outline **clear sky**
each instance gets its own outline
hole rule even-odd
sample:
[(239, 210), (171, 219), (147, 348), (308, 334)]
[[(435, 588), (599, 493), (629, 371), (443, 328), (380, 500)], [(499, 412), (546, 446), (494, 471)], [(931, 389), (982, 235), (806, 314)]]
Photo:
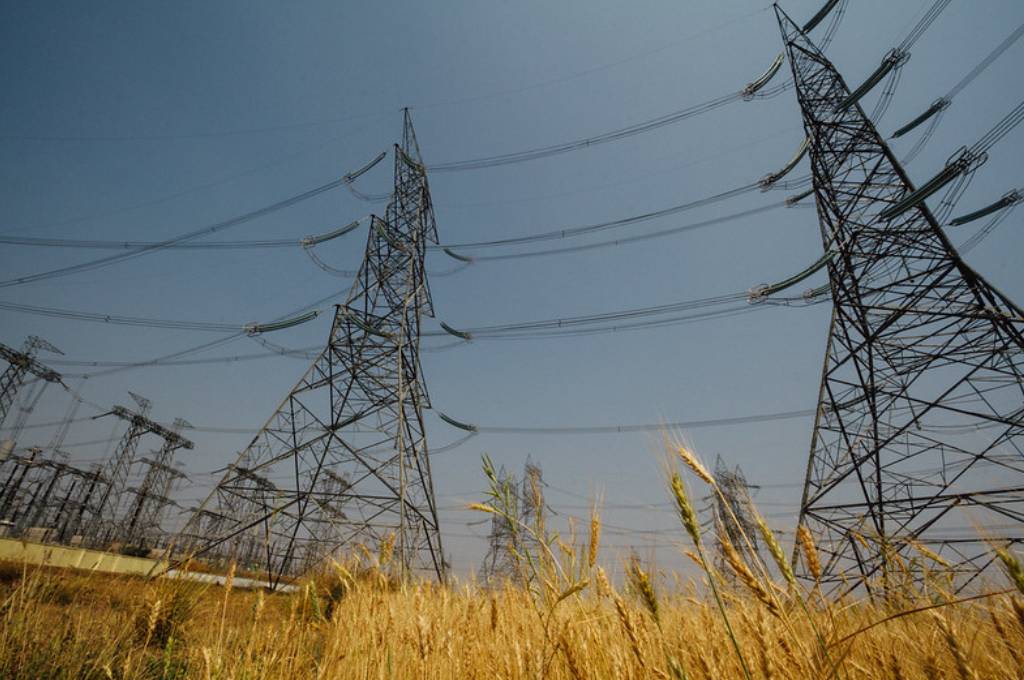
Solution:
[[(750, 2), (478, 1), (345, 3), (244, 1), (232, 2), (4, 3), (1, 25), (0, 235), (158, 241), (252, 210), (336, 179), (399, 140), (402, 107), (409, 106), (427, 164), (509, 152), (581, 138), (658, 116), (737, 90), (766, 68), (782, 44), (769, 6)], [(814, 408), (830, 310), (818, 307), (772, 308), (718, 320), (596, 336), (479, 341), (422, 357), (434, 407), (468, 423), (499, 426), (609, 425), (710, 419)], [(547, 159), (498, 168), (430, 175), (441, 241), (460, 242), (519, 236), (644, 213), (746, 184), (786, 163), (803, 138), (792, 90), (771, 99), (737, 103), (643, 135)], [(463, 327), (629, 309), (735, 292), (790, 275), (818, 258), (822, 249), (813, 211), (795, 208), (634, 244), (549, 257), (480, 263), (431, 281), (438, 320)], [(528, 455), (544, 469), (549, 504), (560, 518), (586, 514), (584, 498), (603, 493), (609, 558), (633, 545), (665, 566), (677, 566), (681, 534), (666, 503), (658, 434), (570, 435), (483, 434), (432, 461), (447, 551), (462, 574), (479, 566), (487, 527), (460, 505), (480, 498), (480, 453), (518, 471)], [(300, 248), (268, 250), (169, 250), (90, 272), (0, 289), (0, 301), (90, 312), (240, 324), (273, 318), (349, 286), (314, 266)], [(80, 389), (93, 403), (129, 403), (128, 389), (154, 400), (154, 418), (233, 432), (189, 431), (197, 449), (181, 455), (193, 480), (180, 494), (182, 505), (196, 504), (209, 488), (211, 472), (232, 460), (305, 370), (305, 360), (279, 357), (256, 361), (140, 369), (91, 378)], [(954, 1), (914, 47), (890, 109), (877, 124), (887, 135), (948, 90), (1024, 19), (1024, 5), (1012, 0)], [(763, 510), (780, 529), (793, 526), (813, 423), (809, 417), (737, 426), (694, 428), (685, 433), (703, 457), (741, 465)], [(0, 342), (18, 346), (29, 333), (47, 338), (75, 361), (140, 361), (215, 339), (218, 333), (124, 327), (0, 311)], [(917, 183), (928, 179), (961, 145), (971, 144), (1019, 102), (1024, 44), (1017, 44), (957, 97), (934, 137), (907, 170)], [(932, 0), (853, 0), (828, 52), (850, 84), (861, 81), (916, 22)], [(379, 208), (340, 189), (212, 237), (208, 240), (298, 238), (330, 230)], [(1024, 302), (1020, 255), (1024, 241), (1018, 212), (966, 258), (1009, 297)], [(1022, 183), (1023, 129), (994, 147), (954, 214), (986, 205)], [(0, 280), (97, 258), (104, 251), (5, 246), (0, 251)], [(778, 201), (787, 193), (754, 193), (718, 205), (598, 235), (646, 233)], [(96, 461), (111, 449), (113, 421), (75, 423), (66, 442), (75, 462)], [(311, 323), (266, 338), (287, 348), (324, 344), (331, 323), (328, 313)], [(357, 268), (366, 236), (360, 231), (316, 251), (334, 267)], [(51, 388), (29, 423), (61, 418), (68, 397)], [(388, 191), (390, 159), (359, 180), (364, 192)], [(441, 447), (463, 434), (429, 415), (430, 446)], [(242, 338), (196, 357), (261, 353), (258, 343)], [(811, 17), (822, 0), (792, 0), (783, 7), (800, 22)], [(53, 429), (27, 428), (22, 444), (46, 443)], [(457, 263), (434, 252), (430, 270), (443, 273)], [(984, 223), (949, 231), (959, 244)], [(895, 142), (896, 153), (907, 151), (919, 132)], [(822, 273), (799, 289), (825, 282)]]

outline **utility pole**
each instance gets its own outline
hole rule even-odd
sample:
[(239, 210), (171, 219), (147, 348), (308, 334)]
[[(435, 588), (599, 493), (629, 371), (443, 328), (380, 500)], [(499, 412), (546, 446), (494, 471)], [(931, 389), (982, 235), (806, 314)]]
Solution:
[[(821, 586), (828, 591), (848, 591), (858, 587), (884, 594), (907, 576), (920, 581), (927, 571), (948, 570), (958, 590), (972, 582), (994, 560), (991, 546), (1021, 542), (1024, 531), (1024, 311), (972, 270), (960, 257), (923, 201), (906, 210), (890, 209), (915, 190), (910, 179), (859, 104), (847, 104), (851, 93), (837, 70), (798, 27), (776, 6), (807, 136), (815, 195), (824, 248), (835, 253), (828, 264), (833, 310), (799, 520), (812, 534), (822, 555)], [(974, 527), (1000, 527), (982, 537)]]
[[(257, 544), (261, 565), (271, 586), (346, 548), (395, 540), (394, 565), (403, 577), (415, 571), (444, 579), (446, 574), (422, 414), (430, 406), (419, 357), (421, 319), (434, 314), (424, 266), (427, 243), (437, 243), (437, 232), (426, 174), (410, 118), (405, 112), (402, 143), (394, 147), (394, 190), (383, 219), (372, 218), (363, 262), (345, 303), (338, 306), (326, 348), (226, 473), (201, 509), (223, 517), (220, 534), (204, 536), (183, 548), (187, 555), (221, 554), (236, 559)], [(196, 537), (204, 515), (197, 511), (182, 535)]]

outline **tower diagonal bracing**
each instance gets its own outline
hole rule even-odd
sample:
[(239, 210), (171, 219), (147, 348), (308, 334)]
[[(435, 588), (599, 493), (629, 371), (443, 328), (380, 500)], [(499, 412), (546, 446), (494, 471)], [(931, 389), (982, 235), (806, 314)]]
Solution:
[(394, 147), (394, 190), (383, 219), (372, 218), (363, 261), (347, 300), (337, 308), (327, 345), (192, 517), (179, 537), (179, 554), (212, 561), (234, 561), (244, 569), (262, 572), (273, 586), (348, 550), (393, 545), (393, 563), (402, 576), (416, 573), (444, 579), (445, 567), (424, 428), (424, 412), (430, 405), (419, 358), (421, 320), (434, 314), (424, 266), (426, 246), (438, 240), (427, 177), (410, 119), (406, 112), (402, 142)]
[[(800, 516), (822, 551), (822, 583), (830, 590), (886, 589), (902, 579), (920, 580), (927, 570), (951, 573), (958, 589), (974, 581), (993, 560), (990, 542), (1003, 545), (1024, 539), (1024, 312), (962, 261), (924, 202), (906, 210), (885, 211), (915, 190), (908, 176), (859, 105), (841, 106), (851, 93), (839, 73), (799, 28), (777, 9), (808, 139), (818, 216), (825, 250), (837, 253), (827, 264), (834, 304)], [(977, 525), (989, 528), (987, 536), (979, 536)]]

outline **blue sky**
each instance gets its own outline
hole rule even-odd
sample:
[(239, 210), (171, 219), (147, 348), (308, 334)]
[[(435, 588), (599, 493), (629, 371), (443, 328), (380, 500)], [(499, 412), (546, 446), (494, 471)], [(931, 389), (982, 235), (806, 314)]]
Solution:
[[(401, 132), (401, 107), (409, 106), (427, 164), (515, 151), (590, 136), (736, 91), (765, 68), (780, 48), (778, 28), (767, 4), (743, 2), (477, 2), (259, 3), (9, 3), (0, 26), (5, 101), (0, 108), (0, 192), (3, 235), (88, 239), (160, 240), (254, 209), (335, 179), (390, 147)], [(819, 307), (773, 308), (724, 319), (625, 333), (551, 339), (485, 340), (423, 356), (433, 406), (465, 422), (501, 426), (607, 425), (694, 420), (814, 408), (829, 310)], [(474, 241), (543, 232), (656, 210), (754, 181), (787, 161), (803, 137), (792, 91), (771, 99), (737, 103), (650, 133), (553, 158), (485, 170), (430, 175), (442, 242)], [(438, 320), (461, 327), (628, 309), (741, 291), (794, 273), (821, 255), (814, 211), (793, 208), (647, 242), (550, 257), (482, 263), (431, 280)], [(483, 434), (432, 462), (447, 547), (461, 572), (477, 567), (487, 528), (458, 506), (479, 497), (481, 452), (517, 471), (529, 455), (544, 468), (549, 503), (560, 518), (585, 514), (583, 497), (603, 493), (609, 557), (633, 544), (665, 566), (677, 566), (680, 534), (667, 508), (657, 434), (605, 435)], [(0, 301), (114, 314), (233, 323), (266, 320), (347, 287), (294, 250), (166, 251), (90, 272), (0, 290)], [(86, 380), (82, 394), (99, 404), (126, 403), (128, 389), (154, 400), (154, 417), (240, 432), (192, 431), (196, 449), (181, 456), (195, 480), (181, 493), (183, 505), (196, 502), (208, 487), (208, 473), (231, 460), (306, 369), (302, 359), (278, 359), (128, 371)], [(954, 2), (915, 46), (881, 130), (888, 134), (943, 94), (1024, 19), (1024, 6), (1011, 1)], [(765, 513), (782, 529), (792, 525), (806, 463), (811, 417), (738, 426), (695, 428), (685, 433), (702, 456), (742, 466)], [(218, 334), (103, 325), (0, 311), (0, 342), (18, 346), (29, 333), (46, 337), (74, 360), (144, 360), (214, 339)], [(962, 145), (971, 144), (1017, 103), (1024, 45), (1016, 45), (957, 97), (937, 133), (908, 171), (917, 183), (927, 179)], [(932, 2), (852, 1), (828, 54), (852, 84), (862, 80)], [(339, 189), (210, 239), (296, 238), (324, 232), (380, 208)], [(1018, 214), (969, 254), (968, 261), (1012, 298), (1024, 300)], [(1017, 129), (993, 149), (954, 214), (981, 207), (1019, 185), (1024, 133)], [(0, 255), (4, 279), (84, 261), (101, 252), (5, 246)], [(780, 200), (786, 193), (750, 196), (617, 231), (623, 235), (644, 233)], [(323, 344), (331, 322), (328, 316), (267, 338), (288, 348)], [(358, 267), (365, 236), (358, 232), (317, 249), (338, 268)], [(75, 423), (67, 444), (110, 438), (113, 422)], [(67, 398), (51, 389), (29, 422), (59, 420)], [(389, 189), (389, 159), (359, 181), (365, 192)], [(462, 434), (430, 416), (430, 445), (440, 447)], [(104, 457), (110, 443), (69, 447), (81, 463)], [(225, 356), (263, 350), (244, 337), (206, 355)], [(799, 21), (813, 15), (819, 0), (794, 0), (783, 7)], [(51, 430), (26, 429), (23, 443), (46, 442)], [(455, 262), (434, 253), (431, 270), (448, 271)], [(956, 244), (973, 234), (977, 224), (949, 232)], [(895, 144), (898, 154), (914, 144), (913, 134)]]

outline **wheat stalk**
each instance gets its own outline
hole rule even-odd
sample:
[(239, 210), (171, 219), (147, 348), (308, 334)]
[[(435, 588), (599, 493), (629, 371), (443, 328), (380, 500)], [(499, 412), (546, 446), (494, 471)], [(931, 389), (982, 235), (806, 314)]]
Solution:
[(773, 615), (781, 617), (781, 613), (777, 604), (740, 556), (724, 531), (720, 531), (719, 540), (722, 547), (722, 551), (730, 567), (740, 580), (769, 610)]
[(815, 581), (819, 581), (821, 576), (821, 565), (817, 550), (810, 532), (806, 525), (802, 524), (797, 528), (797, 539), (803, 553), (806, 564)]

